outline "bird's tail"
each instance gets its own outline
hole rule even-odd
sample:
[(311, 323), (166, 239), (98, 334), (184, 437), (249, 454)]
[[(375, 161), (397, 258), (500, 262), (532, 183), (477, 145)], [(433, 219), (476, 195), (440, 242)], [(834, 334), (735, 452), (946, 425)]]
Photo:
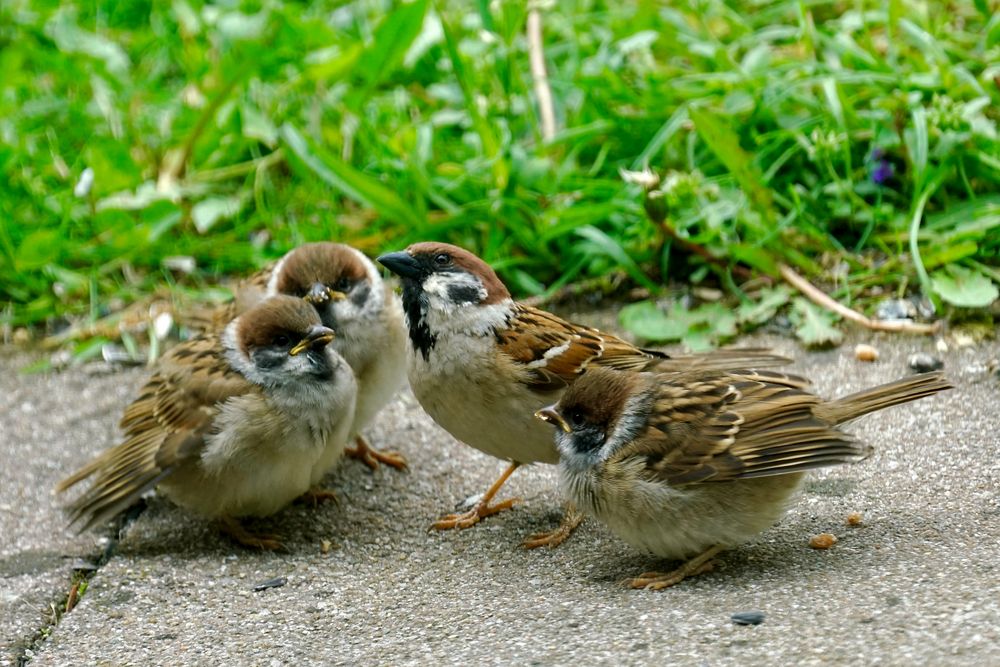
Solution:
[(840, 424), (870, 413), (889, 407), (919, 399), (953, 387), (954, 386), (941, 372), (931, 372), (908, 377), (868, 389), (831, 401), (823, 406), (824, 417), (833, 424)]

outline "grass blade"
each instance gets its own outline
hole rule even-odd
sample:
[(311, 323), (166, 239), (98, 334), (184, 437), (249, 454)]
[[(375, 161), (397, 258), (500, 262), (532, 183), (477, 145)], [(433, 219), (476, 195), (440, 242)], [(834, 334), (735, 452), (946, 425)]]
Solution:
[(325, 183), (357, 202), (372, 208), (388, 220), (415, 230), (425, 224), (423, 218), (416, 213), (412, 204), (407, 203), (392, 190), (377, 179), (362, 172), (336, 157), (310, 144), (306, 138), (291, 124), (285, 123), (279, 130), (279, 134), (290, 155)]

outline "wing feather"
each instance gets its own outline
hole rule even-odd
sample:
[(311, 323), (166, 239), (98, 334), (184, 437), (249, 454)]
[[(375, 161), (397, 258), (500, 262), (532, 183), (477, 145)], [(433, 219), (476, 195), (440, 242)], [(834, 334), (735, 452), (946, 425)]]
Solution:
[(815, 414), (822, 400), (805, 390), (809, 382), (798, 376), (768, 371), (748, 371), (659, 374), (652, 417), (643, 433), (615, 457), (645, 456), (647, 476), (674, 485), (724, 481), (797, 472), (865, 458), (871, 449)]
[(89, 488), (66, 507), (72, 523), (82, 522), (83, 530), (108, 520), (127, 508), (174, 470), (176, 466), (200, 454), (222, 403), (231, 398), (259, 390), (230, 367), (222, 355), (222, 347), (216, 336), (208, 335), (179, 344), (162, 358), (159, 367), (124, 413), (120, 425), (125, 434), (125, 441), (107, 450), (58, 485), (56, 490), (61, 492), (90, 477), (95, 477)]

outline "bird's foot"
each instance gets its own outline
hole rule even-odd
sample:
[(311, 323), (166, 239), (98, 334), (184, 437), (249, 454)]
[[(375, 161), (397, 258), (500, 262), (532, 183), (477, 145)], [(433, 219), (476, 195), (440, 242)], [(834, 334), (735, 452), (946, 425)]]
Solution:
[(238, 520), (228, 517), (220, 520), (222, 532), (239, 544), (246, 547), (268, 551), (287, 551), (280, 535), (250, 532)]
[(297, 498), (296, 502), (305, 504), (309, 504), (315, 507), (326, 501), (332, 501), (339, 506), (339, 499), (336, 493), (332, 490), (317, 487), (309, 490), (304, 493)]
[(713, 558), (724, 548), (716, 545), (687, 561), (676, 569), (668, 573), (654, 572), (647, 572), (624, 582), (626, 586), (634, 589), (659, 590), (675, 585), (687, 578), (710, 572), (714, 569)]
[(546, 546), (550, 548), (555, 548), (565, 541), (579, 525), (585, 516), (574, 507), (568, 507), (558, 527), (551, 531), (536, 533), (529, 536), (522, 542), (522, 546), (527, 549), (532, 549)]
[(521, 502), (521, 498), (512, 498), (491, 505), (485, 502), (481, 501), (469, 511), (462, 513), (447, 514), (431, 525), (432, 530), (465, 529), (471, 527), (482, 519), (510, 508), (516, 503)]
[(370, 446), (364, 437), (359, 435), (356, 439), (356, 446), (345, 448), (345, 456), (360, 460), (373, 471), (378, 469), (380, 464), (384, 464), (399, 470), (405, 470), (408, 466), (406, 459), (401, 453), (390, 450), (379, 450)]

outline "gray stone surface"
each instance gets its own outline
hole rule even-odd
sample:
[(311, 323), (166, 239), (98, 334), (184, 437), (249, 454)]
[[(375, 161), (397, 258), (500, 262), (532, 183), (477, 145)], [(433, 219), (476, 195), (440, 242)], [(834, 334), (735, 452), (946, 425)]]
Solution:
[[(560, 549), (526, 552), (517, 545), (527, 534), (555, 526), (560, 514), (553, 467), (538, 466), (518, 471), (506, 489), (526, 502), (465, 532), (427, 533), (431, 520), (491, 483), (503, 464), (456, 443), (423, 415), (410, 394), (401, 396), (370, 431), (372, 443), (402, 450), (412, 463), (410, 473), (382, 469), (373, 474), (358, 462), (346, 461), (328, 480), (341, 496), (340, 505), (294, 506), (255, 526), (286, 535), (289, 554), (260, 554), (236, 548), (203, 522), (156, 498), (127, 531), (111, 559), (94, 575), (80, 604), (40, 639), (35, 638), (70, 587), (72, 559), (101, 553), (108, 536), (67, 534), (49, 489), (62, 476), (114, 441), (118, 416), (145, 374), (139, 369), (105, 376), (78, 369), (51, 375), (20, 376), (15, 370), (31, 358), (10, 352), (0, 357), (1, 444), (4, 460), (0, 480), (0, 596), (1, 664), (9, 664), (30, 645), (33, 665), (98, 664), (468, 664), (898, 664), (995, 665), (1000, 638), (1000, 435), (1000, 382), (984, 368), (1000, 347), (994, 342), (942, 354), (958, 389), (938, 397), (867, 417), (851, 429), (876, 445), (876, 454), (865, 463), (813, 474), (801, 498), (777, 527), (721, 557), (715, 571), (659, 593), (622, 589), (621, 578), (662, 565), (619, 542), (590, 520)], [(875, 365), (855, 361), (850, 343), (832, 352), (805, 352), (788, 340), (756, 336), (741, 343), (772, 345), (799, 360), (793, 368), (811, 376), (822, 395), (837, 395), (905, 375), (908, 353), (935, 350), (928, 338), (857, 336), (883, 353)], [(835, 532), (840, 542), (827, 552), (810, 549), (807, 539), (820, 532)], [(760, 626), (735, 626), (731, 613), (757, 610), (767, 615)], [(255, 593), (253, 585), (275, 577), (287, 577), (283, 586)], [(861, 527), (847, 527), (844, 518), (855, 510), (865, 515)]]

